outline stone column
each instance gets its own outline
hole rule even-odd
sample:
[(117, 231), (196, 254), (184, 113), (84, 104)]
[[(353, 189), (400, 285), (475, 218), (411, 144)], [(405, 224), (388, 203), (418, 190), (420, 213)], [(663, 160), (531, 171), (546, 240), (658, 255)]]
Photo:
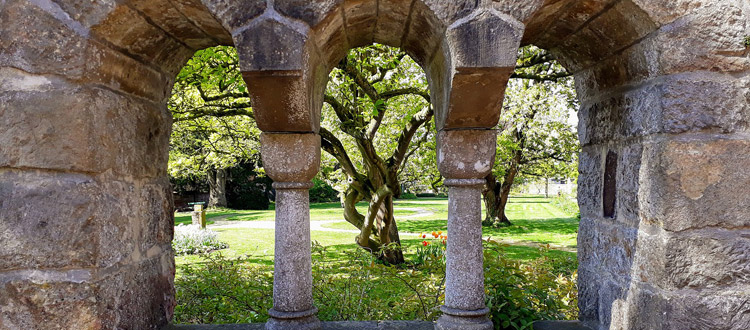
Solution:
[(273, 293), (274, 307), (268, 311), (270, 316), (265, 329), (289, 329), (320, 329), (321, 325), (316, 316), (317, 309), (313, 306), (312, 291), (310, 224), (308, 190), (312, 185), (311, 180), (319, 170), (320, 156), (320, 137), (316, 134), (299, 134), (263, 133), (261, 137), (261, 151), (265, 170), (274, 181), (273, 186), (276, 190), (275, 257), (274, 286)]
[(458, 131), (441, 131), (438, 135), (438, 164), (440, 172), (446, 179), (445, 183), (449, 188), (449, 205), (445, 305), (441, 307), (443, 314), (437, 322), (436, 329), (447, 330), (493, 330), (493, 325), (487, 316), (489, 311), (484, 302), (484, 284), (481, 216), (481, 193), (484, 183), (483, 178), (489, 173), (494, 159), (496, 138), (496, 130), (460, 130)]

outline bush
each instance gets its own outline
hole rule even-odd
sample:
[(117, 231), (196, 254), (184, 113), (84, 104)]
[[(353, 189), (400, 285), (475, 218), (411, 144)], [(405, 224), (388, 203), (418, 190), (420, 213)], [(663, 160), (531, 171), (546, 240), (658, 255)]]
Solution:
[(267, 210), (270, 204), (269, 196), (270, 194), (272, 181), (269, 177), (259, 175), (253, 162), (246, 162), (230, 169), (226, 188), (228, 207), (233, 209), (252, 210)]
[(400, 199), (408, 200), (417, 199), (417, 197), (415, 194), (411, 193), (403, 193), (399, 196), (399, 200)]
[(228, 245), (218, 240), (218, 236), (216, 232), (208, 229), (203, 229), (198, 225), (190, 225), (180, 224), (175, 227), (175, 234), (172, 243), (176, 255), (197, 254), (206, 253), (212, 251), (227, 248)]
[[(313, 242), (313, 296), (320, 320), (328, 321), (353, 320), (422, 320), (435, 321), (440, 315), (439, 308), (444, 302), (445, 267), (441, 257), (432, 257), (426, 251), (422, 264), (416, 265), (386, 266), (371, 254), (361, 249), (330, 251), (333, 247), (323, 247)], [(571, 259), (560, 260), (547, 257), (546, 248), (542, 250), (542, 257), (529, 262), (518, 262), (507, 257), (500, 244), (488, 240), (485, 244), (485, 276), (486, 300), (495, 329), (531, 329), (531, 322), (544, 319), (577, 319), (576, 262)], [(175, 310), (175, 323), (235, 323), (264, 322), (268, 319), (267, 310), (272, 307), (273, 266), (252, 264), (248, 258), (228, 259), (216, 253), (193, 265), (180, 266), (176, 282), (178, 304)]]
[(576, 200), (572, 196), (565, 194), (560, 195), (556, 196), (552, 199), (552, 204), (554, 205), (570, 216), (580, 219), (580, 214), (579, 207)]
[(255, 265), (247, 258), (226, 259), (219, 252), (211, 255), (203, 255), (201, 262), (191, 265), (180, 266), (178, 275), (175, 279), (177, 305), (174, 312), (174, 323), (192, 324), (265, 322), (268, 317), (267, 310), (272, 307), (273, 280), (272, 267)]
[(507, 258), (501, 245), (493, 241), (487, 241), (485, 245), (485, 280), (486, 302), (490, 312), (490, 317), (495, 325), (496, 329), (532, 329), (532, 322), (540, 320), (550, 320), (573, 319), (578, 318), (577, 297), (577, 274), (575, 270), (575, 260), (550, 260), (546, 252), (548, 247), (542, 249), (542, 257), (527, 263), (523, 263)]
[(309, 192), (309, 201), (312, 203), (317, 203), (334, 202), (339, 201), (339, 193), (328, 184), (325, 181), (315, 178), (312, 181), (314, 185)]
[(417, 192), (416, 197), (436, 197), (436, 194), (434, 193), (418, 193)]

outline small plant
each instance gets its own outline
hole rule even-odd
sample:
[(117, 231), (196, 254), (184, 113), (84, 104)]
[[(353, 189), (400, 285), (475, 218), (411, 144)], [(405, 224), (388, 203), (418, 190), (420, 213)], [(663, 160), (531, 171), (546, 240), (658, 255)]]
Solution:
[(434, 231), (431, 233), (422, 233), (418, 236), (423, 239), (424, 239), (417, 248), (413, 263), (418, 266), (426, 263), (431, 260), (433, 260), (445, 264), (446, 256), (447, 234), (443, 235), (442, 231)]
[(744, 41), (745, 48), (746, 47), (750, 47), (750, 36), (745, 36)]
[(219, 241), (217, 233), (209, 229), (203, 229), (198, 225), (189, 225), (181, 224), (175, 227), (175, 235), (172, 244), (176, 255), (201, 254), (217, 250), (228, 248), (228, 244)]

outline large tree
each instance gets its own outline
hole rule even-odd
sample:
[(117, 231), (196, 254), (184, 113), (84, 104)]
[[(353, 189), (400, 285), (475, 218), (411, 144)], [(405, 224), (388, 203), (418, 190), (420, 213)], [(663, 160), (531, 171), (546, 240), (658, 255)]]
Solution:
[[(320, 132), (323, 150), (328, 154), (329, 167), (324, 165), (323, 170), (342, 192), (345, 219), (361, 231), (355, 240), (359, 245), (391, 263), (400, 263), (404, 261), (400, 248), (400, 241), (393, 210), (393, 199), (400, 194), (400, 182), (403, 166), (409, 158), (424, 149), (425, 141), (434, 140), (434, 130), (429, 129), (433, 114), (425, 76), (421, 68), (401, 50), (381, 45), (375, 45), (350, 51), (331, 73), (324, 100), (323, 120)], [(181, 137), (184, 131), (201, 138), (197, 148), (192, 140), (188, 148), (181, 148), (173, 143), (175, 174), (181, 173), (178, 169), (182, 163), (197, 162), (201, 164), (198, 169), (206, 169), (210, 184), (221, 176), (210, 175), (226, 165), (247, 156), (249, 141), (256, 143), (257, 132), (252, 130), (254, 117), (248, 93), (241, 77), (236, 52), (230, 47), (216, 47), (199, 52), (179, 75), (170, 106), (176, 122), (176, 137)], [(238, 140), (230, 121), (240, 121), (247, 134)], [(369, 207), (363, 216), (354, 206), (360, 201), (368, 201)], [(197, 160), (187, 160), (189, 153), (199, 155)], [(186, 131), (181, 126), (192, 128)]]
[(546, 178), (569, 175), (575, 167), (578, 144), (576, 131), (570, 122), (569, 117), (578, 107), (572, 79), (567, 71), (546, 51), (532, 46), (520, 49), (517, 67), (506, 90), (503, 113), (499, 124), (501, 132), (498, 136), (498, 144), (496, 162), (492, 172), (485, 177), (486, 185), (482, 195), (486, 209), (485, 225), (506, 226), (511, 224), (505, 213), (512, 186), (523, 177), (539, 177)]
[[(394, 214), (393, 201), (401, 192), (400, 174), (408, 159), (423, 148), (424, 141), (434, 139), (434, 131), (430, 130), (433, 114), (424, 71), (401, 50), (381, 45), (375, 45), (354, 50), (332, 71), (325, 98), (327, 114), (320, 132), (323, 149), (336, 160), (336, 166), (344, 177), (343, 196), (344, 218), (361, 231), (355, 241), (362, 247), (374, 252), (390, 263), (400, 263), (404, 261), (400, 246), (400, 240)], [(355, 206), (360, 200), (369, 202), (366, 214), (359, 213)]]
[(197, 52), (183, 68), (177, 77), (168, 105), (174, 119), (174, 123), (170, 143), (170, 152), (169, 165), (170, 175), (176, 178), (205, 178), (209, 188), (209, 207), (227, 207), (226, 185), (228, 169), (244, 162), (257, 162), (258, 156), (259, 131), (252, 118), (250, 99), (246, 96), (247, 90), (239, 72), (236, 51), (230, 47), (214, 47)]

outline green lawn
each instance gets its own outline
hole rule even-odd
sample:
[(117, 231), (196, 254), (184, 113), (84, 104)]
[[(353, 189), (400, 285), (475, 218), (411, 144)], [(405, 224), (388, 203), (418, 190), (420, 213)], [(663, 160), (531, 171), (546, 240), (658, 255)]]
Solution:
[[(507, 228), (483, 228), (484, 236), (513, 241), (527, 242), (527, 245), (515, 245), (506, 247), (506, 253), (514, 259), (523, 260), (533, 259), (539, 256), (539, 250), (529, 243), (551, 244), (555, 246), (576, 247), (578, 220), (566, 214), (552, 203), (551, 199), (534, 196), (512, 196), (508, 206), (508, 216), (515, 225)], [(229, 248), (220, 252), (231, 257), (249, 255), (254, 262), (271, 265), (273, 260), (274, 242), (274, 230), (268, 229), (222, 228), (216, 229), (221, 240), (229, 244)], [(437, 231), (446, 231), (448, 202), (446, 198), (422, 198), (418, 200), (399, 200), (395, 202), (394, 208), (418, 208), (433, 214), (411, 219), (398, 219), (400, 217), (416, 214), (416, 211), (397, 210), (396, 215), (400, 231), (415, 233)], [(348, 250), (355, 249), (354, 233), (311, 231), (311, 239), (327, 247), (331, 258)], [(245, 221), (274, 219), (274, 211), (215, 210), (208, 213), (206, 218), (229, 217), (225, 220)], [(311, 220), (330, 220), (343, 219), (342, 210), (339, 203), (320, 203), (311, 205)], [(422, 240), (412, 236), (403, 236), (402, 242), (408, 257)], [(175, 261), (179, 264), (198, 262), (199, 256), (178, 256)], [(551, 256), (575, 258), (575, 253), (562, 251), (551, 250)], [(176, 214), (175, 223), (190, 223), (190, 214)], [(345, 222), (324, 225), (331, 228), (357, 229)], [(367, 205), (362, 203), (357, 205), (361, 212), (365, 212)]]

